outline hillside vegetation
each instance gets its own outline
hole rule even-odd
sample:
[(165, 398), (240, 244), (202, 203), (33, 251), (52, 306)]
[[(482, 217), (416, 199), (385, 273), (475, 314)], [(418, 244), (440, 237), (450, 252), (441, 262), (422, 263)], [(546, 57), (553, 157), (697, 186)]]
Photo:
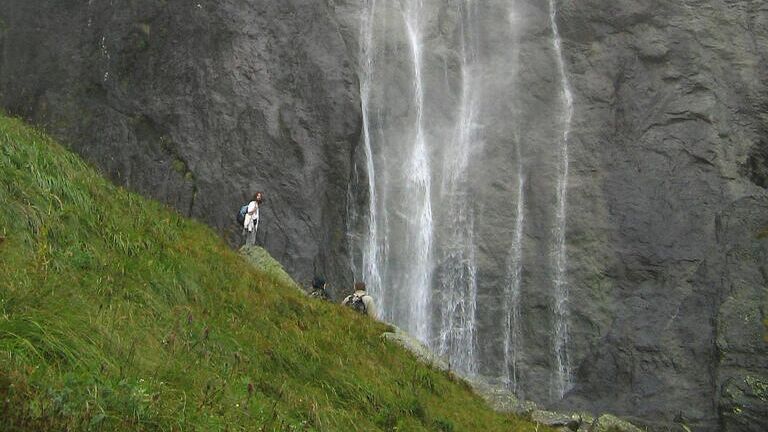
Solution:
[(500, 431), (537, 429), (531, 422), (492, 412), (463, 382), (421, 364), (408, 353), (380, 337), (387, 327), (340, 307), (306, 298), (274, 269), (257, 269), (231, 250), (207, 227), (182, 217), (161, 205), (110, 184), (82, 161), (44, 135), (15, 120), (0, 116), (0, 431), (73, 430), (215, 430), (435, 430)]

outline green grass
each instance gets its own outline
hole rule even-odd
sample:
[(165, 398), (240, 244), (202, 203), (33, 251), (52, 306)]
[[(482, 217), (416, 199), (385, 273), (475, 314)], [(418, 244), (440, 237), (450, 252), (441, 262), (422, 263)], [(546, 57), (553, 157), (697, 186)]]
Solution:
[(0, 431), (75, 430), (132, 431), (145, 430), (268, 430), (400, 430), (486, 431), (535, 430), (533, 423), (493, 412), (459, 380), (421, 364), (401, 348), (379, 337), (386, 327), (340, 307), (304, 297), (275, 267), (254, 267), (228, 248), (207, 226), (183, 218), (159, 204), (109, 184), (85, 163), (44, 135), (15, 120), (0, 116)]

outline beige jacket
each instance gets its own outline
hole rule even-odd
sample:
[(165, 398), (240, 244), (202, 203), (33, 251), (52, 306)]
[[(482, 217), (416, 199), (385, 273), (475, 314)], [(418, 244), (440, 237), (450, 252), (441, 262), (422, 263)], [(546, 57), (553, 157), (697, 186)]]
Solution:
[(357, 291), (353, 294), (348, 296), (343, 300), (342, 305), (347, 305), (351, 300), (353, 295), (355, 295), (362, 297), (363, 302), (366, 308), (366, 314), (370, 317), (377, 318), (377, 311), (373, 300), (371, 296), (365, 291)]

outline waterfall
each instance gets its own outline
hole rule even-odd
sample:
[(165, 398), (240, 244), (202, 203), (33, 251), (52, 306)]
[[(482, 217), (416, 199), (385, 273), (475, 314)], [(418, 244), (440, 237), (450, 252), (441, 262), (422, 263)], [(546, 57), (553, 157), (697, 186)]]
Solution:
[(100, 46), (102, 58), (105, 64), (105, 71), (103, 77), (103, 82), (106, 82), (109, 78), (109, 64), (111, 57), (107, 47), (107, 42), (106, 35), (102, 35), (100, 42)]
[(412, 57), (414, 80), (415, 133), (413, 149), (404, 173), (406, 181), (405, 189), (403, 195), (410, 212), (407, 222), (408, 258), (403, 267), (403, 281), (408, 290), (409, 312), (405, 321), (406, 329), (422, 342), (429, 343), (431, 330), (432, 258), (433, 225), (430, 159), (424, 129), (424, 88), (422, 78), (422, 54), (423, 44), (421, 32), (421, 14), (423, 6), (421, 0), (408, 0), (403, 10), (408, 40)]
[(520, 148), (521, 144), (518, 137), (516, 144), (517, 170), (517, 199), (516, 214), (512, 244), (510, 248), (507, 266), (507, 277), (504, 288), (504, 360), (502, 374), (502, 380), (505, 386), (514, 393), (518, 392), (519, 368), (520, 355), (523, 349), (522, 340), (520, 303), (522, 276), (522, 240), (525, 217), (525, 178), (523, 170), (522, 156)]
[(355, 188), (359, 181), (359, 176), (357, 164), (353, 162), (352, 167), (351, 181), (348, 183), (346, 198), (347, 202), (346, 207), (347, 218), (346, 223), (346, 231), (347, 247), (349, 252), (349, 265), (353, 279), (357, 277), (358, 273), (358, 267), (356, 263), (355, 250), (357, 245), (355, 232), (359, 216), (356, 206), (357, 198), (357, 194)]
[(366, 237), (363, 248), (362, 264), (363, 278), (371, 294), (376, 298), (385, 298), (388, 294), (381, 282), (381, 259), (379, 237), (379, 227), (377, 219), (377, 209), (376, 172), (371, 141), (369, 113), (370, 109), (370, 96), (373, 71), (373, 29), (376, 0), (366, 0), (364, 5), (363, 20), (361, 27), (360, 78), (360, 91), (363, 125), (362, 131), (368, 191), (368, 215)]
[(448, 230), (440, 261), (440, 292), (442, 299), (440, 306), (441, 325), (437, 347), (438, 353), (450, 359), (452, 367), (466, 374), (474, 374), (476, 370), (476, 317), (477, 277), (474, 231), (474, 219), (470, 205), (471, 197), (468, 192), (467, 171), (471, 152), (476, 141), (474, 131), (476, 119), (476, 97), (473, 87), (472, 67), (477, 56), (472, 29), (472, 25), (475, 3), (469, 0), (459, 4), (459, 36), (461, 47), (461, 94), (456, 131), (451, 145), (444, 154), (441, 202), (445, 203), (444, 219)]
[(568, 328), (569, 311), (568, 306), (567, 260), (565, 239), (566, 225), (567, 196), (569, 158), (568, 149), (573, 113), (573, 99), (563, 56), (561, 40), (557, 24), (557, 12), (555, 0), (549, 0), (550, 14), (550, 22), (553, 35), (552, 39), (559, 73), (561, 80), (563, 106), (564, 104), (562, 143), (560, 150), (560, 163), (559, 176), (557, 184), (557, 198), (556, 225), (554, 231), (555, 246), (554, 251), (554, 293), (555, 297), (554, 318), (554, 344), (553, 349), (556, 365), (554, 373), (552, 388), (558, 397), (562, 398), (572, 385), (571, 367), (568, 352), (569, 333)]
[[(349, 210), (355, 250), (354, 272), (366, 282), (381, 311), (380, 318), (399, 326), (449, 360), (452, 368), (463, 374), (489, 373), (500, 378), (511, 391), (519, 392), (523, 370), (522, 277), (526, 232), (533, 238), (551, 238), (550, 273), (531, 280), (554, 286), (552, 342), (526, 340), (526, 348), (552, 351), (550, 394), (562, 397), (571, 385), (571, 367), (568, 357), (568, 296), (565, 234), (568, 172), (568, 151), (573, 105), (556, 19), (555, 0), (550, 1), (549, 18), (561, 97), (556, 103), (563, 129), (554, 142), (554, 157), (545, 146), (522, 147), (527, 140), (537, 144), (539, 133), (527, 131), (522, 139), (518, 130), (534, 116), (527, 103), (544, 103), (540, 97), (518, 82), (519, 63), (518, 56), (531, 54), (518, 35), (537, 26), (527, 21), (532, 9), (504, 12), (504, 4), (489, 5), (475, 0), (453, 0), (446, 2), (419, 0), (382, 1), (363, 0), (359, 32), (359, 80), (363, 122), (355, 187), (349, 199), (360, 206)], [(551, 176), (557, 178), (555, 208), (535, 207), (548, 202), (537, 194)], [(549, 212), (554, 215), (551, 227), (526, 221)], [(511, 244), (493, 236), (495, 227), (511, 229)], [(508, 20), (511, 27), (492, 29), (486, 25), (498, 19)], [(493, 348), (478, 345), (482, 339), (499, 341)], [(535, 166), (527, 166), (522, 156), (529, 151)], [(558, 161), (551, 168), (545, 162), (553, 157)], [(367, 203), (353, 199), (368, 195)], [(494, 334), (481, 334), (482, 329), (492, 330)], [(479, 298), (491, 299), (479, 305)], [(512, 186), (506, 191), (507, 177)]]
[[(523, 253), (523, 238), (525, 222), (525, 191), (526, 181), (522, 153), (522, 141), (520, 137), (518, 122), (517, 129), (514, 134), (517, 189), (515, 196), (516, 202), (516, 209), (512, 241), (507, 255), (506, 272), (502, 293), (503, 299), (502, 323), (503, 335), (503, 361), (501, 371), (501, 381), (504, 387), (515, 394), (519, 395), (520, 363), (523, 348), (521, 308)], [(508, 15), (508, 19), (512, 33), (517, 44), (517, 33), (520, 23), (516, 11), (510, 7)], [(513, 49), (513, 67), (515, 71), (519, 62), (519, 53), (518, 49)], [(519, 112), (515, 110), (515, 117), (519, 117)]]
[(88, 16), (87, 27), (90, 28), (92, 27), (93, 18), (92, 15), (92, 6), (93, 0), (88, 0), (87, 8), (88, 10)]

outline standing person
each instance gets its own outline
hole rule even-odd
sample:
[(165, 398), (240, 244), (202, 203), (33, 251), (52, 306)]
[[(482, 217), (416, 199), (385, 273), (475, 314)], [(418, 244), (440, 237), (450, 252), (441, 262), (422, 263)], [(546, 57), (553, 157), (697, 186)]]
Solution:
[(256, 242), (256, 234), (260, 218), (259, 209), (264, 199), (263, 193), (259, 191), (254, 194), (252, 201), (249, 202), (244, 221), (243, 235), (246, 237), (245, 246), (254, 246)]
[(377, 316), (375, 305), (372, 297), (367, 292), (365, 283), (361, 282), (357, 282), (355, 285), (355, 292), (344, 299), (342, 305), (349, 307), (361, 314), (368, 315), (369, 317), (376, 318)]
[(326, 289), (327, 284), (325, 278), (318, 276), (313, 279), (312, 285), (312, 289), (308, 295), (311, 297), (329, 301), (330, 299)]

